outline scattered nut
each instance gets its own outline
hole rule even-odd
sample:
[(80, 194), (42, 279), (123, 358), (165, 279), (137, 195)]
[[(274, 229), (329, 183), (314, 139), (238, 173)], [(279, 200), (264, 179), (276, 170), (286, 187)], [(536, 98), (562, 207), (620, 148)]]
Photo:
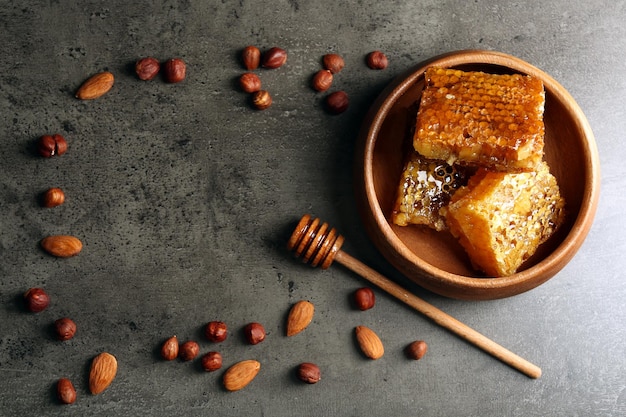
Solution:
[(37, 313), (43, 311), (49, 306), (50, 302), (50, 298), (48, 294), (41, 288), (29, 288), (24, 295), (24, 299), (26, 304), (26, 308), (31, 312)]
[(259, 110), (264, 110), (270, 107), (272, 103), (272, 98), (268, 91), (264, 90), (260, 90), (252, 94), (252, 103), (255, 108)]
[(155, 58), (151, 57), (145, 57), (137, 61), (135, 65), (135, 71), (139, 79), (144, 81), (151, 80), (156, 77), (160, 70), (160, 65), (159, 61)]
[(65, 200), (65, 195), (62, 189), (58, 188), (49, 188), (43, 195), (41, 201), (42, 206), (47, 208), (51, 208), (59, 206), (63, 204)]
[(355, 331), (356, 337), (360, 348), (364, 355), (369, 358), (374, 360), (378, 359), (384, 355), (384, 347), (380, 339), (373, 330), (367, 327), (363, 326), (356, 326)]
[(77, 327), (75, 322), (69, 318), (66, 317), (56, 320), (54, 324), (54, 328), (58, 339), (62, 341), (66, 341), (72, 339), (76, 333)]
[(241, 389), (248, 385), (257, 375), (260, 370), (261, 364), (255, 360), (244, 360), (233, 365), (223, 374), (223, 384), (226, 390), (231, 391), (236, 391)]
[(388, 60), (385, 54), (380, 51), (373, 51), (367, 55), (366, 62), (369, 68), (377, 70), (381, 70), (386, 68), (388, 64)]
[(222, 367), (222, 355), (218, 352), (213, 351), (207, 353), (203, 356), (201, 360), (201, 364), (204, 370), (208, 372), (212, 372), (217, 370)]
[(321, 373), (320, 368), (316, 365), (312, 363), (305, 362), (300, 364), (297, 368), (296, 373), (297, 377), (302, 381), (309, 384), (314, 384), (320, 381), (321, 377)]
[(420, 359), (427, 353), (428, 347), (426, 342), (421, 340), (417, 340), (408, 345), (405, 349), (405, 353), (408, 358), (416, 360)]
[(51, 157), (57, 155), (59, 156), (64, 154), (67, 149), (67, 143), (65, 139), (62, 135), (58, 134), (52, 135), (44, 135), (39, 138), (37, 145), (37, 149), (39, 154), (44, 157)]
[(205, 335), (208, 340), (215, 343), (223, 342), (227, 338), (228, 332), (227, 326), (224, 322), (218, 321), (212, 321), (206, 324), (205, 331)]
[(115, 357), (107, 352), (103, 352), (95, 357), (92, 362), (89, 375), (89, 388), (91, 393), (95, 395), (100, 393), (110, 386), (116, 375), (118, 365)]
[(76, 400), (77, 395), (74, 387), (72, 383), (69, 379), (65, 378), (60, 378), (57, 383), (57, 397), (62, 404), (73, 404)]
[(176, 336), (172, 336), (164, 342), (162, 346), (160, 351), (162, 358), (168, 361), (174, 360), (178, 357), (179, 353), (179, 344), (178, 340)]
[(63, 235), (56, 235), (52, 236), (49, 236), (41, 240), (41, 245), (44, 250), (53, 256), (65, 258), (74, 256), (79, 254), (82, 249), (82, 242), (77, 238), (73, 236)]
[(253, 46), (248, 46), (242, 50), (242, 58), (243, 66), (249, 71), (255, 70), (259, 67), (261, 55), (260, 51), (257, 47)]
[(266, 334), (265, 330), (262, 324), (256, 322), (252, 322), (244, 327), (244, 334), (249, 344), (255, 345), (265, 340)]
[(333, 81), (333, 75), (331, 71), (327, 70), (319, 70), (314, 76), (312, 80), (312, 88), (315, 90), (320, 92), (328, 90), (331, 86)]
[(363, 287), (356, 290), (353, 295), (353, 300), (355, 305), (359, 310), (364, 311), (373, 308), (375, 304), (375, 294), (372, 289), (367, 287)]
[(285, 50), (278, 47), (272, 47), (263, 54), (261, 63), (262, 67), (270, 69), (275, 69), (280, 67), (286, 63), (287, 59), (287, 53)]
[(107, 93), (112, 87), (114, 83), (114, 76), (111, 72), (106, 71), (98, 73), (86, 80), (80, 87), (76, 93), (76, 98), (83, 100), (90, 100), (98, 98)]
[(199, 353), (199, 343), (190, 340), (183, 343), (179, 348), (179, 357), (184, 361), (190, 361), (196, 358)]
[(186, 64), (182, 59), (178, 58), (172, 58), (165, 62), (163, 66), (163, 72), (166, 82), (171, 83), (178, 83), (183, 81), (186, 77)]
[(314, 315), (314, 305), (308, 301), (302, 300), (293, 305), (290, 310), (287, 321), (286, 330), (287, 336), (292, 336), (301, 332), (310, 324)]
[(344, 112), (348, 109), (349, 105), (349, 99), (347, 93), (344, 91), (337, 91), (330, 94), (326, 97), (326, 106), (328, 111), (332, 114), (339, 114)]
[(328, 70), (333, 74), (337, 74), (344, 68), (345, 64), (344, 60), (341, 56), (337, 54), (332, 53), (324, 55), (322, 60), (324, 68)]
[(241, 75), (239, 79), (239, 83), (240, 87), (244, 92), (249, 93), (253, 93), (259, 91), (261, 88), (261, 80), (258, 75), (248, 72)]

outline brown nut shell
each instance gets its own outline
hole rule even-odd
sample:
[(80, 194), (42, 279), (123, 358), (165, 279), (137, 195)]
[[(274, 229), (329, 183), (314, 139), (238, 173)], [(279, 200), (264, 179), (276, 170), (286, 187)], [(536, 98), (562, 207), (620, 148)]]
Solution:
[(322, 92), (328, 90), (331, 86), (333, 82), (333, 75), (331, 71), (323, 69), (318, 71), (313, 77), (312, 82), (312, 88), (318, 92)]
[(146, 81), (154, 79), (160, 71), (160, 63), (156, 58), (152, 57), (145, 57), (137, 61), (135, 65), (135, 71), (139, 79)]
[(243, 65), (246, 70), (251, 71), (256, 69), (259, 67), (261, 58), (261, 53), (259, 49), (255, 46), (249, 45), (242, 50), (241, 56)]
[(55, 321), (54, 326), (56, 336), (58, 340), (65, 341), (72, 339), (75, 336), (77, 329), (76, 323), (71, 319), (67, 317), (59, 319)]
[(43, 288), (30, 288), (25, 292), (24, 297), (25, 304), (27, 309), (31, 312), (38, 313), (44, 310), (49, 306), (50, 302), (50, 298)]
[(320, 368), (316, 365), (309, 362), (305, 362), (300, 364), (297, 368), (296, 373), (297, 377), (302, 381), (309, 384), (315, 384), (321, 380), (321, 373)]
[(62, 189), (58, 188), (49, 188), (43, 195), (41, 199), (41, 203), (43, 207), (50, 208), (56, 207), (62, 205), (65, 200), (65, 195)]
[(198, 356), (199, 352), (199, 344), (195, 341), (191, 340), (183, 343), (179, 348), (179, 356), (181, 360), (186, 361), (190, 361), (194, 359)]
[(70, 380), (66, 378), (60, 378), (57, 383), (57, 397), (59, 401), (63, 404), (72, 404), (76, 401), (77, 395), (75, 388)]
[(273, 47), (263, 53), (261, 63), (262, 67), (269, 69), (274, 69), (278, 68), (282, 66), (286, 63), (287, 59), (287, 53), (284, 49), (277, 47)]
[(166, 61), (163, 66), (163, 75), (166, 82), (171, 83), (178, 83), (183, 81), (186, 77), (186, 63), (182, 59), (178, 58), (173, 58)]
[(178, 357), (179, 353), (179, 344), (178, 340), (176, 336), (173, 336), (169, 338), (162, 344), (160, 352), (162, 358), (168, 361), (174, 360)]
[(419, 360), (426, 354), (428, 350), (428, 346), (426, 342), (421, 340), (417, 340), (409, 344), (405, 349), (405, 353), (408, 358), (415, 360)]
[(345, 66), (345, 61), (339, 54), (331, 53), (323, 56), (322, 61), (324, 68), (328, 70), (333, 74), (339, 73)]

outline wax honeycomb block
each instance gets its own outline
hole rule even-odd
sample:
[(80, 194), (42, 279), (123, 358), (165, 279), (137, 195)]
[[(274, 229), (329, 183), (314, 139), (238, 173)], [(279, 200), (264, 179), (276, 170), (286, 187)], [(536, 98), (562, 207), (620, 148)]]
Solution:
[(483, 271), (489, 276), (508, 276), (516, 272), (523, 262), (535, 253), (540, 244), (544, 243), (564, 221), (564, 200), (561, 196), (555, 177), (550, 173), (547, 163), (541, 162), (536, 171), (517, 173), (495, 172), (481, 169), (469, 179), (468, 184), (460, 188), (452, 197), (449, 204), (441, 210), (446, 219), (450, 232), (457, 238), (468, 254), (475, 268)]
[(530, 76), (515, 74), (498, 75), (479, 72), (465, 72), (460, 70), (431, 67), (425, 71), (425, 86), (420, 102), (413, 141), (415, 151), (428, 158), (444, 160), (451, 164), (455, 163), (470, 164), (502, 171), (532, 171), (542, 159), (545, 129), (543, 121), (545, 94), (542, 82)]
[(406, 226), (410, 224), (426, 225), (438, 231), (446, 230), (447, 228), (444, 217), (439, 213), (440, 209), (449, 202), (451, 197), (459, 187), (466, 184), (469, 177), (466, 168), (452, 166), (443, 161), (427, 159), (412, 151), (407, 158), (399, 183), (396, 195), (396, 199), (391, 217), (393, 222), (400, 226)]

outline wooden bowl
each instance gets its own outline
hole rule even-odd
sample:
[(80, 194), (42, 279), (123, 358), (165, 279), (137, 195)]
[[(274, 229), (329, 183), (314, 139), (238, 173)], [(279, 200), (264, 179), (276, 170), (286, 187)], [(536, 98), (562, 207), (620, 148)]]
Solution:
[[(600, 178), (599, 158), (593, 134), (584, 114), (569, 93), (555, 80), (537, 68), (517, 58), (498, 52), (470, 50), (450, 53), (428, 60), (400, 76), (387, 87), (375, 102), (365, 119), (356, 153), (356, 195), (365, 228), (373, 243), (388, 261), (401, 272), (424, 288), (447, 297), (470, 300), (481, 300), (503, 298), (527, 291), (545, 282), (556, 274), (570, 261), (582, 244), (591, 226), (599, 200)], [(490, 73), (519, 73), (531, 75), (542, 80), (546, 91), (545, 119), (545, 157), (566, 201), (567, 217), (564, 226), (510, 277), (486, 278), (472, 268), (469, 258), (456, 240), (448, 232), (438, 232), (422, 226), (396, 226), (389, 220), (402, 167), (408, 130), (415, 114), (409, 110), (420, 98), (424, 85), (424, 70), (431, 65), (469, 70), (478, 70)]]

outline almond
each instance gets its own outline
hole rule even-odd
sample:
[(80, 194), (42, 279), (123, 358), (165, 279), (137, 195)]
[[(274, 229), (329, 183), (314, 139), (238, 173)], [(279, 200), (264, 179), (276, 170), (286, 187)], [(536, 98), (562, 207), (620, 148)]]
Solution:
[(41, 245), (44, 250), (53, 256), (65, 258), (77, 255), (82, 249), (82, 243), (77, 237), (66, 235), (52, 235), (41, 240)]
[(114, 76), (111, 72), (105, 71), (94, 75), (85, 81), (80, 87), (76, 93), (76, 98), (83, 100), (89, 100), (99, 98), (110, 90), (114, 83)]
[(261, 366), (260, 362), (253, 360), (244, 360), (233, 365), (223, 374), (223, 384), (226, 390), (231, 391), (236, 391), (245, 387), (255, 378), (259, 371)]
[(287, 321), (287, 336), (292, 336), (301, 332), (309, 325), (312, 320), (314, 313), (314, 305), (308, 301), (302, 300), (293, 305), (289, 313)]
[(380, 339), (373, 330), (367, 327), (363, 326), (358, 326), (355, 328), (355, 332), (358, 343), (364, 355), (371, 359), (378, 359), (383, 356), (384, 352), (384, 348), (382, 343)]
[(117, 361), (115, 357), (107, 352), (103, 352), (94, 358), (91, 365), (89, 377), (89, 388), (92, 394), (98, 394), (104, 391), (111, 384), (115, 377), (117, 372)]

